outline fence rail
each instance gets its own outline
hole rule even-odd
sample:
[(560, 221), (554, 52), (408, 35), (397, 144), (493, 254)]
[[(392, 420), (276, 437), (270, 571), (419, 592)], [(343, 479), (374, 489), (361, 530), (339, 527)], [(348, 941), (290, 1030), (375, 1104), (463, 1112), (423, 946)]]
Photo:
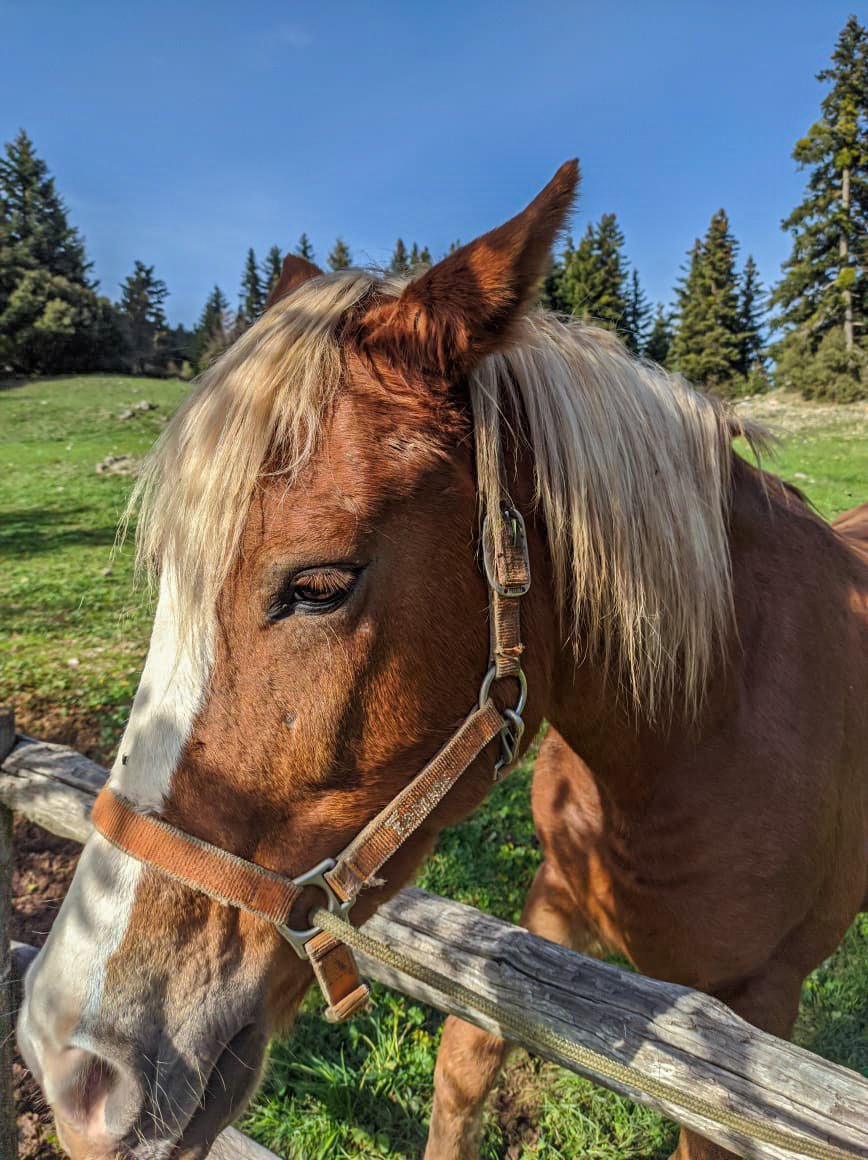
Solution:
[[(868, 1082), (857, 1074), (760, 1031), (706, 995), (628, 972), (572, 952), (470, 908), (409, 888), (383, 906), (363, 929), (420, 964), (460, 981), (470, 994), (461, 1002), (373, 958), (361, 962), (366, 975), (404, 993), (497, 1033), (510, 1027), (510, 1015), (533, 1013), (539, 1022), (572, 1042), (637, 1068), (688, 1097), (696, 1096), (756, 1121), (769, 1123), (806, 1139), (836, 1146), (854, 1157), (868, 1157)], [(82, 843), (90, 835), (90, 806), (107, 773), (71, 749), (20, 737), (0, 767), (0, 815), (13, 809), (53, 833)], [(765, 1144), (696, 1113), (675, 1100), (657, 1098), (631, 1086), (588, 1073), (554, 1049), (538, 1052), (631, 1098), (658, 1109), (741, 1155), (792, 1160), (802, 1152)], [(211, 1152), (213, 1157), (269, 1157), (270, 1153), (237, 1134), (224, 1135)], [(0, 956), (4, 946), (3, 885), (0, 881)], [(0, 1106), (4, 1105), (3, 1076), (0, 1070)], [(504, 1022), (491, 1012), (495, 1000)], [(5, 873), (0, 845), (0, 877)], [(5, 872), (12, 866), (10, 847)]]

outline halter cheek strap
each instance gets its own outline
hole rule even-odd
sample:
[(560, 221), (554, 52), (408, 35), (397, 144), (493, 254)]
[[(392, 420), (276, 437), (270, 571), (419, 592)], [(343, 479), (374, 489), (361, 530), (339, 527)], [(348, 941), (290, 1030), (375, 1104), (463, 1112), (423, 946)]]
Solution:
[[(500, 738), (500, 753), (494, 764), (495, 779), (517, 759), (524, 726), (522, 715), (528, 690), (521, 665), (520, 600), (530, 587), (530, 571), (524, 523), (521, 514), (512, 506), (503, 506), (496, 532), (487, 518), (482, 533), (484, 566), (489, 588), (490, 666), (481, 685), (478, 705), (423, 770), (378, 813), (335, 859), (328, 859), (292, 880), (183, 832), (154, 815), (140, 812), (133, 803), (106, 785), (95, 801), (91, 818), (96, 829), (115, 846), (172, 879), (226, 906), (241, 909), (274, 925), (301, 957), (309, 960), (328, 1004), (325, 1016), (332, 1021), (344, 1020), (366, 1005), (370, 988), (361, 980), (351, 949), (317, 926), (301, 929), (290, 926), (293, 910), (305, 888), (315, 887), (324, 892), (330, 912), (346, 915), (364, 887), (372, 885), (382, 867), (421, 826), (463, 774), (495, 738)], [(489, 695), (495, 682), (511, 677), (518, 682), (518, 697), (514, 708), (499, 709)]]

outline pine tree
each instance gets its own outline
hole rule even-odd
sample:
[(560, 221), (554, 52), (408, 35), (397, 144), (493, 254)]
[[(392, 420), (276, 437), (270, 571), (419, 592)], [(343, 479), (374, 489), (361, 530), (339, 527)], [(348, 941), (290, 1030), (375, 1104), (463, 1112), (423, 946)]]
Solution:
[(251, 247), (247, 253), (242, 279), (238, 317), (239, 326), (243, 328), (256, 320), (264, 310), (265, 298), (262, 282), (256, 260), (254, 251)]
[(125, 341), (117, 311), (105, 297), (99, 296), (90, 287), (44, 270), (26, 270), (17, 281), (0, 314), (0, 367), (22, 374), (66, 373), (125, 369)]
[[(785, 382), (814, 394), (818, 388), (826, 394), (854, 397), (868, 389), (868, 356), (865, 327), (868, 310), (868, 257), (864, 240), (868, 234), (868, 30), (852, 15), (838, 37), (830, 67), (817, 74), (818, 81), (831, 86), (821, 102), (821, 117), (795, 145), (793, 159), (809, 172), (805, 197), (781, 225), (792, 234), (792, 250), (771, 300), (778, 310), (772, 324), (784, 334), (776, 351)], [(829, 374), (836, 380), (822, 385)], [(810, 366), (816, 357), (821, 365)]]
[(750, 254), (746, 261), (740, 281), (739, 326), (741, 334), (741, 351), (739, 363), (739, 372), (746, 377), (756, 372), (764, 373), (765, 363), (764, 343), (762, 328), (765, 311), (765, 291), (759, 276), (758, 267)]
[(95, 283), (89, 282), (83, 239), (68, 219), (67, 210), (44, 161), (38, 157), (29, 136), (22, 130), (0, 156), (0, 364), (21, 373), (121, 368), (123, 340), (115, 310), (106, 298), (97, 296)]
[(160, 329), (166, 327), (166, 318), (163, 305), (169, 294), (165, 282), (154, 275), (154, 266), (148, 266), (136, 259), (132, 274), (127, 277), (121, 285), (121, 293), (120, 308), (125, 317), (136, 323), (142, 323), (151, 327)]
[(155, 367), (161, 369), (164, 361), (161, 340), (165, 333), (167, 324), (163, 305), (168, 294), (165, 282), (154, 275), (154, 268), (136, 259), (133, 271), (122, 283), (119, 309), (127, 338), (130, 359), (134, 369), (141, 374)]
[(334, 246), (327, 259), (329, 266), (332, 271), (336, 271), (346, 269), (352, 267), (352, 256), (349, 248), (344, 240), (339, 236), (336, 240)]
[(564, 256), (564, 267), (560, 285), (560, 294), (565, 312), (580, 317), (596, 316), (591, 307), (595, 296), (598, 271), (595, 250), (596, 231), (593, 224), (589, 224), (578, 245), (573, 247)]
[(739, 377), (742, 352), (742, 339), (736, 266), (737, 244), (730, 230), (727, 214), (722, 208), (714, 214), (704, 241), (697, 240), (690, 253), (688, 273), (678, 287), (677, 326), (670, 354), (671, 365), (698, 385), (712, 387), (725, 393), (740, 388)]
[(662, 366), (666, 366), (668, 362), (673, 336), (671, 316), (665, 309), (662, 303), (658, 303), (654, 315), (652, 324), (642, 352), (644, 357)]
[(281, 273), (283, 257), (280, 247), (274, 245), (268, 251), (262, 269), (262, 285), (264, 298), (267, 300), (269, 294), (279, 279)]
[(191, 377), (194, 357), (195, 332), (182, 324), (175, 326), (167, 326), (161, 345), (165, 352), (166, 362), (166, 370), (168, 374), (185, 378)]
[(627, 264), (623, 253), (624, 236), (613, 213), (603, 215), (598, 228), (597, 239), (597, 252), (600, 265), (599, 276), (599, 287), (595, 303), (596, 317), (620, 329), (624, 324), (627, 306), (626, 275)]
[(427, 245), (420, 249), (418, 243), (414, 241), (409, 252), (408, 263), (408, 269), (412, 272), (416, 272), (431, 266), (432, 262), (430, 251)]
[(404, 241), (399, 237), (397, 240), (391, 257), (389, 269), (392, 274), (399, 275), (404, 275), (409, 272), (410, 266), (408, 255)]
[(215, 285), (206, 302), (196, 329), (211, 338), (224, 338), (228, 332), (229, 303), (219, 286)]
[(565, 247), (560, 257), (555, 257), (548, 273), (541, 281), (538, 297), (540, 306), (544, 309), (552, 311), (558, 314), (568, 314), (572, 311), (566, 297), (565, 286), (565, 273), (567, 265), (571, 262), (575, 249), (572, 236), (568, 236)]
[(206, 302), (194, 333), (193, 352), (197, 370), (203, 370), (217, 358), (229, 344), (232, 335), (233, 321), (230, 315), (228, 301), (219, 286), (215, 285)]
[(560, 292), (567, 310), (576, 316), (593, 320), (613, 328), (623, 327), (627, 308), (626, 261), (623, 253), (624, 237), (614, 214), (604, 214), (597, 225), (590, 224), (577, 247), (565, 257), (563, 278)]
[(296, 254), (310, 262), (315, 262), (314, 249), (307, 234), (303, 232), (300, 237), (295, 250)]
[(26, 270), (41, 270), (79, 285), (89, 285), (87, 278), (89, 266), (86, 260), (83, 240), (77, 230), (69, 224), (67, 210), (44, 161), (37, 156), (32, 141), (22, 129), (14, 140), (6, 145), (4, 157), (0, 157), (0, 312), (4, 308), (6, 299), (17, 281)]
[(647, 297), (641, 287), (637, 270), (633, 268), (628, 289), (623, 324), (624, 340), (630, 350), (637, 355), (643, 352), (646, 344), (651, 310)]
[(703, 321), (701, 301), (703, 294), (703, 269), (704, 253), (702, 239), (697, 237), (687, 255), (687, 262), (676, 286), (676, 305), (674, 313), (674, 324), (669, 353), (669, 365), (678, 370), (682, 369), (682, 361), (688, 357), (693, 346), (701, 342)]

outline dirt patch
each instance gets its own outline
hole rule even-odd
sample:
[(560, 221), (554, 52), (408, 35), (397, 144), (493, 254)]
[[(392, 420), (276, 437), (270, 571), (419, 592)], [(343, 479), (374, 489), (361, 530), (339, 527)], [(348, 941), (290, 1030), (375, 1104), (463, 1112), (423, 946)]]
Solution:
[(91, 760), (106, 766), (111, 764), (117, 743), (114, 730), (107, 729), (105, 711), (99, 708), (91, 710), (82, 710), (72, 707), (60, 707), (49, 703), (34, 695), (23, 693), (15, 697), (16, 730), (20, 733), (43, 740), (70, 746)]
[[(40, 946), (45, 942), (73, 874), (80, 850), (78, 845), (53, 836), (22, 818), (16, 818), (14, 825), (15, 862), (12, 885), (12, 913), (11, 933), (14, 940)], [(40, 1090), (16, 1053), (13, 1062), (13, 1077), (18, 1118), (19, 1148), (21, 1160), (52, 1160), (63, 1155), (54, 1142), (53, 1122)]]
[(72, 877), (81, 847), (74, 843), (59, 838), (17, 816), (14, 824), (15, 866), (13, 874), (13, 893), (12, 938), (39, 947), (44, 943)]
[(503, 1137), (503, 1160), (521, 1160), (538, 1141), (539, 1135), (538, 1125), (540, 1109), (540, 1087), (538, 1079), (540, 1068), (546, 1066), (521, 1051), (507, 1067), (496, 1087), (491, 1100), (491, 1109), (497, 1120)]

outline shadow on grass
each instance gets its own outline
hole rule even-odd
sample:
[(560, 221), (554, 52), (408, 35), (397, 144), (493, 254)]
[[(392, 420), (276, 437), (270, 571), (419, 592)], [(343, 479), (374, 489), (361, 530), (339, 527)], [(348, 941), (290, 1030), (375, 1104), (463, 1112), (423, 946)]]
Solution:
[(95, 527), (83, 526), (77, 519), (92, 516), (92, 510), (83, 506), (62, 508), (32, 508), (4, 513), (0, 518), (0, 555), (13, 559), (22, 559), (71, 547), (111, 547), (115, 541), (117, 529), (115, 524)]

